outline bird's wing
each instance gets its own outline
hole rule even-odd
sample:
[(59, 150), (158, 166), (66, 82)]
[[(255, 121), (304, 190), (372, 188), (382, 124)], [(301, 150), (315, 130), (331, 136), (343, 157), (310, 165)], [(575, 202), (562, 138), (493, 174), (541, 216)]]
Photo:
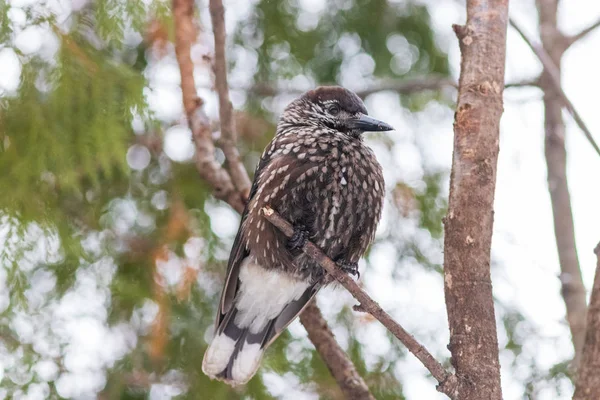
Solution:
[(224, 317), (231, 309), (237, 291), (239, 271), (240, 266), (245, 257), (249, 254), (243, 239), (243, 225), (248, 215), (248, 206), (258, 190), (260, 174), (269, 163), (271, 159), (272, 149), (276, 143), (274, 139), (267, 147), (260, 160), (256, 168), (253, 183), (248, 198), (232, 248), (228, 264), (224, 286), (222, 292), (217, 315), (216, 328), (218, 327)]
[[(217, 328), (225, 316), (231, 309), (238, 289), (238, 280), (240, 267), (243, 261), (249, 254), (244, 229), (244, 223), (249, 215), (249, 207), (256, 203), (257, 210), (266, 205), (271, 205), (276, 208), (281, 199), (281, 195), (285, 192), (279, 185), (280, 181), (268, 179), (277, 173), (289, 175), (285, 181), (290, 185), (296, 185), (300, 181), (304, 185), (304, 176), (307, 171), (319, 167), (316, 163), (306, 160), (299, 161), (296, 157), (286, 152), (272, 150), (276, 148), (280, 148), (292, 139), (276, 137), (265, 150), (256, 169), (254, 180), (250, 193), (232, 249), (229, 259), (227, 273), (217, 316)], [(285, 213), (284, 217), (290, 221), (302, 222), (309, 228), (314, 217), (308, 208), (310, 202), (306, 196), (293, 196), (293, 211)], [(287, 265), (291, 264), (295, 254), (281, 252), (279, 262)], [(259, 202), (257, 194), (261, 186), (265, 193), (273, 193), (269, 202), (265, 201), (263, 196)], [(274, 228), (269, 227), (268, 231), (273, 232), (272, 240), (282, 240), (285, 236)], [(294, 168), (287, 169), (292, 164)], [(273, 195), (278, 191), (278, 196)]]
[(276, 318), (266, 338), (263, 348), (267, 348), (287, 327), (309, 304), (318, 292), (321, 287), (321, 283), (317, 283), (310, 286), (299, 299), (288, 304)]

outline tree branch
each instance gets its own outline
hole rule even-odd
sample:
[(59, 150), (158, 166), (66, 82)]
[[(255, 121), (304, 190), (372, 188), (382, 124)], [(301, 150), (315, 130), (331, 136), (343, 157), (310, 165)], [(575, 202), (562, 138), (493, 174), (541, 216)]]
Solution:
[(573, 400), (579, 400), (596, 399), (600, 398), (600, 366), (600, 244), (599, 242), (594, 251), (597, 257), (597, 264), (594, 282), (587, 314), (587, 327), (581, 363), (578, 369), (578, 375), (575, 392)]
[[(545, 158), (548, 172), (547, 177), (549, 193), (552, 207), (554, 231), (560, 267), (561, 295), (565, 304), (567, 321), (571, 332), (574, 352), (572, 367), (576, 368), (581, 358), (583, 345), (585, 338), (586, 308), (586, 294), (579, 263), (575, 239), (574, 226), (567, 174), (567, 156), (565, 144), (566, 130), (562, 110), (566, 97), (562, 90), (560, 73), (561, 59), (565, 50), (564, 37), (557, 27), (558, 0), (537, 0), (540, 29), (542, 45), (531, 43), (514, 21), (510, 23), (517, 31), (540, 58), (544, 67), (540, 80), (540, 86), (544, 94)], [(584, 126), (584, 132), (588, 129)]]
[(490, 253), (493, 228), (493, 208), (499, 145), (499, 128), (503, 107), (503, 96), (508, 12), (508, 0), (467, 0), (467, 22), (465, 26), (453, 25), (461, 50), (461, 69), (454, 127), (454, 146), (451, 175), (448, 213), (444, 220), (444, 287), (450, 334), (449, 348), (457, 376), (461, 377), (457, 390), (460, 400), (498, 400), (502, 399), (495, 314), (490, 273)]
[[(439, 383), (438, 390), (452, 398), (457, 398), (454, 394), (459, 380), (453, 375), (447, 372), (443, 367), (431, 354), (428, 350), (424, 347), (386, 312), (345, 273), (340, 270), (335, 263), (328, 257), (312, 242), (307, 241), (302, 250), (307, 255), (321, 266), (349, 292), (360, 302), (359, 310), (369, 313), (380, 322), (406, 346), (409, 351), (415, 355)], [(288, 238), (292, 236), (294, 231), (293, 226), (270, 207), (266, 207), (261, 210), (266, 219), (283, 233)]]
[(190, 53), (191, 47), (196, 38), (197, 31), (193, 19), (193, 8), (194, 4), (192, 0), (173, 0), (173, 10), (175, 26), (175, 51), (181, 74), (181, 85), (184, 108), (196, 149), (196, 165), (200, 176), (212, 186), (215, 197), (228, 203), (236, 210), (241, 213), (244, 208), (244, 203), (239, 193), (236, 189), (228, 173), (215, 159), (215, 150), (211, 135), (210, 122), (203, 108), (203, 101), (197, 95), (194, 78), (194, 66)]
[(505, 83), (505, 89), (511, 88), (530, 87), (539, 87), (540, 85), (539, 77), (537, 77), (533, 79), (527, 79), (520, 81)]
[(375, 400), (369, 389), (344, 351), (336, 341), (332, 331), (329, 328), (320, 311), (313, 300), (300, 315), (300, 320), (307, 330), (309, 338), (314, 344), (319, 354), (327, 356), (323, 357), (330, 372), (336, 381), (346, 399), (367, 400)]
[[(371, 94), (383, 91), (392, 91), (403, 95), (407, 95), (426, 90), (439, 90), (445, 87), (456, 87), (456, 83), (452, 79), (433, 75), (401, 80), (386, 80), (375, 83), (368, 86), (362, 90), (355, 91), (359, 97), (364, 98)], [(309, 88), (291, 87), (281, 87), (264, 82), (260, 82), (245, 90), (251, 93), (260, 96), (273, 96), (284, 93), (304, 93)], [(323, 85), (335, 85), (335, 83), (329, 83)]]
[(403, 80), (394, 80), (378, 82), (362, 90), (355, 91), (362, 99), (374, 93), (385, 91), (391, 91), (402, 95), (406, 95), (429, 90), (438, 90), (449, 87), (452, 88), (456, 88), (456, 84), (452, 79), (443, 77), (433, 76), (426, 76)]
[(580, 32), (572, 36), (566, 37), (566, 44), (567, 48), (573, 44), (574, 43), (583, 38), (595, 30), (600, 27), (600, 19), (597, 20), (597, 21), (592, 24), (588, 27), (584, 29)]
[(213, 27), (215, 48), (215, 58), (214, 62), (215, 84), (219, 99), (219, 109), (221, 128), (221, 136), (220, 143), (228, 163), (228, 169), (231, 175), (231, 178), (238, 191), (242, 194), (244, 198), (248, 197), (251, 184), (245, 168), (241, 160), (240, 155), (236, 146), (237, 137), (234, 122), (232, 105), (229, 96), (229, 92), (227, 78), (227, 67), (225, 53), (225, 41), (226, 37), (224, 17), (225, 11), (221, 0), (210, 0), (209, 7)]
[[(390, 91), (395, 92), (401, 95), (408, 95), (428, 90), (440, 90), (446, 88), (457, 88), (457, 83), (450, 78), (441, 77), (436, 75), (399, 80), (385, 80), (374, 83), (361, 90), (356, 91), (357, 95), (363, 99), (372, 94), (384, 91)], [(296, 93), (299, 94), (305, 92), (309, 88), (289, 87), (281, 87), (263, 82), (256, 84), (249, 88), (236, 88), (260, 96), (273, 96), (285, 93), (292, 94)], [(505, 88), (524, 87), (530, 86), (539, 87), (539, 78), (535, 78), (510, 83), (506, 83)], [(326, 85), (335, 85), (335, 83), (330, 83)]]
[(561, 98), (562, 102), (590, 143), (598, 155), (600, 155), (600, 149), (589, 129), (562, 88), (560, 81), (560, 73), (558, 68), (550, 56), (543, 47), (529, 39), (527, 36), (517, 23), (512, 19), (510, 19), (510, 24), (519, 34), (536, 55), (541, 62), (544, 68), (547, 72), (551, 83), (555, 88)]
[[(197, 95), (193, 74), (194, 68), (190, 53), (191, 46), (196, 37), (196, 28), (193, 21), (194, 0), (173, 0), (173, 11), (175, 23), (175, 50), (181, 74), (181, 82), (184, 107), (196, 147), (196, 165), (200, 175), (212, 188), (215, 197), (226, 202), (241, 214), (243, 212), (248, 194), (248, 190), (244, 189), (244, 182), (249, 182), (249, 178), (239, 159), (235, 145), (236, 138), (234, 132), (225, 70), (219, 68), (225, 68), (223, 6), (219, 0), (217, 5), (211, 0), (211, 4), (216, 13), (213, 17), (213, 26), (217, 22), (215, 29), (215, 47), (217, 60), (215, 67), (216, 86), (219, 93), (221, 119), (225, 109), (225, 118), (221, 120), (223, 136), (227, 139), (222, 143), (229, 162), (229, 168), (237, 168), (237, 173), (244, 174), (245, 178), (238, 177), (236, 184), (241, 186), (237, 191), (229, 173), (216, 162), (214, 155), (215, 150), (211, 134), (210, 122), (202, 107), (203, 103)], [(335, 372), (334, 377), (342, 390), (349, 385), (346, 381), (336, 379), (350, 373), (355, 378), (354, 386), (367, 388), (366, 384), (358, 374), (344, 368), (354, 367), (350, 359), (340, 351), (335, 354), (330, 352), (320, 352), (321, 356), (330, 370)], [(318, 309), (314, 306), (305, 310), (302, 314), (307, 314), (304, 319), (310, 323), (304, 325), (317, 350), (339, 347), (333, 336), (327, 334), (328, 328), (325, 322), (318, 324), (310, 324), (311, 320), (319, 321), (320, 315), (315, 314)], [(223, 127), (229, 123), (229, 128)]]

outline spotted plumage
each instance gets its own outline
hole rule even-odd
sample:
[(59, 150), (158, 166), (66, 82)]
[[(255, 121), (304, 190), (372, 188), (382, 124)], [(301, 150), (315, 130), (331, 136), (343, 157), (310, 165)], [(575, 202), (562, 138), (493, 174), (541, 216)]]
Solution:
[[(381, 169), (372, 150), (364, 144), (361, 136), (364, 131), (384, 131), (392, 129), (389, 125), (369, 117), (363, 103), (355, 93), (340, 87), (320, 87), (304, 94), (286, 108), (279, 121), (276, 135), (262, 155), (256, 170), (254, 181), (229, 260), (227, 277), (219, 306), (216, 334), (204, 357), (203, 369), (206, 374), (234, 385), (246, 383), (256, 372), (265, 349), (302, 310), (322, 286), (329, 283), (323, 269), (304, 254), (301, 249), (304, 239), (310, 239), (344, 270), (357, 274), (357, 263), (373, 239), (381, 213), (384, 194), (384, 182)], [(290, 241), (264, 218), (260, 210), (269, 205), (295, 226), (295, 237)]]

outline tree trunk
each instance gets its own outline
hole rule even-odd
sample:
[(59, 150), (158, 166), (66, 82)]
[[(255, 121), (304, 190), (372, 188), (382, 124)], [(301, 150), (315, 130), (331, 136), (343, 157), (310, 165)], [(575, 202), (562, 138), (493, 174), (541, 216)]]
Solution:
[(600, 399), (600, 299), (600, 242), (595, 249), (595, 253), (597, 257), (597, 264), (594, 283), (587, 315), (587, 330), (582, 355), (581, 363), (578, 369), (578, 378), (574, 395), (573, 400), (591, 400)]
[[(558, 88), (552, 83), (551, 72), (545, 68), (540, 79), (540, 86), (544, 92), (545, 122), (545, 154), (548, 172), (548, 187), (551, 200), (554, 223), (554, 229), (561, 270), (560, 278), (562, 286), (561, 292), (566, 306), (566, 316), (571, 331), (575, 354), (573, 365), (577, 366), (581, 357), (581, 352), (585, 336), (586, 296), (576, 249), (571, 203), (567, 180), (567, 173), (565, 139), (565, 126), (562, 114), (562, 107), (563, 103)], [(562, 56), (566, 47), (566, 39), (558, 29), (557, 24), (557, 10), (558, 0), (537, 0), (542, 45), (552, 60), (557, 69), (557, 75), (560, 79), (560, 65)]]
[(444, 285), (450, 332), (449, 348), (452, 354), (452, 363), (460, 380), (456, 398), (467, 400), (502, 399), (496, 325), (490, 271), (490, 253), (493, 224), (493, 208), (499, 141), (499, 125), (503, 107), (504, 74), (508, 15), (508, 0), (467, 0), (467, 26), (453, 26), (459, 41), (462, 56), (458, 98), (454, 127), (455, 132), (448, 214), (445, 219), (444, 262)]

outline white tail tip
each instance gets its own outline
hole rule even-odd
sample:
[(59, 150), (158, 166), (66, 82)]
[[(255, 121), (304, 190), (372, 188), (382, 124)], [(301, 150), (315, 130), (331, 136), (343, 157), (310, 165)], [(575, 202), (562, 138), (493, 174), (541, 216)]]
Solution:
[(222, 374), (227, 367), (231, 359), (234, 355), (235, 346), (236, 342), (222, 333), (215, 337), (206, 352), (203, 359), (202, 368), (203, 372), (212, 379), (220, 380), (234, 386), (245, 384), (254, 376), (260, 365), (263, 353), (259, 343), (253, 344), (244, 343), (242, 347), (235, 357), (231, 371), (231, 375), (227, 374)]
[(226, 368), (234, 350), (235, 344), (234, 340), (221, 333), (215, 337), (206, 351), (204, 357), (202, 365), (202, 369), (205, 374), (213, 379)]
[(235, 384), (243, 384), (249, 381), (254, 375), (259, 367), (263, 352), (259, 344), (251, 344), (245, 343), (234, 362), (232, 370), (232, 377)]

